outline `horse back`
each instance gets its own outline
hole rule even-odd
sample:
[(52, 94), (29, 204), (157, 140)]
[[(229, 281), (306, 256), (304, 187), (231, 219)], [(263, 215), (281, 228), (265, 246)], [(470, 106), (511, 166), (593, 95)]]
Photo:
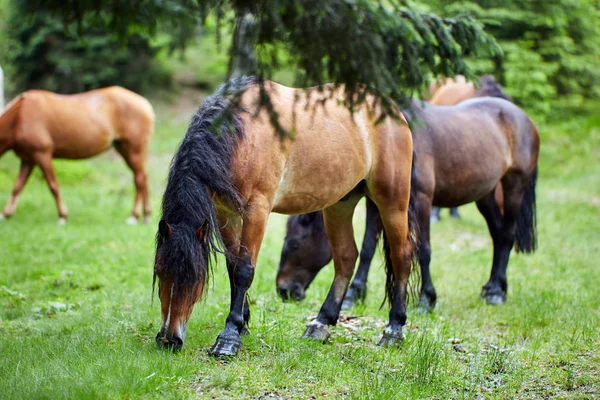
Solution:
[[(294, 138), (281, 140), (271, 124), (265, 108), (255, 118), (246, 112), (243, 116), (245, 135), (239, 146), (234, 163), (240, 188), (244, 197), (249, 198), (253, 189), (262, 192), (270, 199), (273, 211), (287, 214), (302, 213), (323, 209), (337, 202), (368, 178), (378, 157), (376, 147), (382, 142), (389, 143), (394, 134), (391, 125), (384, 133), (375, 122), (376, 112), (371, 113), (364, 107), (358, 108), (352, 115), (339, 101), (344, 94), (341, 88), (323, 106), (320, 102), (321, 95), (312, 93), (308, 98), (303, 90), (288, 88), (275, 84), (268, 84), (268, 90), (283, 127), (294, 133)], [(247, 90), (242, 99), (243, 105), (250, 110), (254, 109), (256, 99), (259, 94), (256, 87)]]
[(22, 95), (24, 99), (20, 111), (22, 117), (19, 121), (17, 137), (18, 150), (22, 153), (41, 152), (51, 152), (53, 157), (73, 159), (89, 158), (102, 152), (109, 148), (115, 140), (121, 139), (123, 133), (131, 136), (132, 126), (144, 124), (151, 128), (154, 120), (154, 115), (148, 102), (139, 96), (122, 88), (111, 87), (72, 95), (63, 95), (41, 90), (29, 90)]
[(483, 97), (462, 102), (458, 106), (440, 107), (429, 105), (417, 111), (417, 116), (422, 122), (415, 122), (414, 137), (417, 156), (417, 165), (420, 171), (420, 185), (434, 191), (434, 204), (446, 207), (458, 206), (478, 199), (492, 190), (508, 171), (528, 173), (537, 161), (537, 153), (539, 145), (537, 130), (527, 115), (511, 102), (500, 99)]

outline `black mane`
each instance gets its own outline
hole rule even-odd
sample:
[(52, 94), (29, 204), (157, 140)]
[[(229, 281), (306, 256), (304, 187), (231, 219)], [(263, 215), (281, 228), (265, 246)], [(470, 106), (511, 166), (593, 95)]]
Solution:
[[(184, 138), (172, 162), (162, 203), (162, 217), (172, 228), (172, 234), (165, 240), (157, 232), (157, 257), (161, 258), (160, 267), (173, 277), (175, 289), (181, 289), (185, 292), (199, 282), (206, 283), (209, 277), (211, 260), (219, 253), (224, 251), (216, 215), (216, 209), (211, 196), (213, 192), (232, 209), (242, 213), (245, 203), (232, 179), (231, 166), (233, 155), (240, 139), (244, 133), (239, 109), (232, 109), (232, 98), (255, 82), (253, 78), (241, 77), (222, 85), (215, 94), (207, 98), (194, 115)], [(196, 230), (208, 222), (208, 231), (202, 244), (197, 238)]]
[(492, 97), (496, 97), (504, 99), (513, 102), (512, 98), (504, 91), (502, 87), (495, 79), (492, 75), (483, 75), (480, 79), (480, 85), (477, 91), (477, 95), (480, 97), (486, 97), (484, 96)]

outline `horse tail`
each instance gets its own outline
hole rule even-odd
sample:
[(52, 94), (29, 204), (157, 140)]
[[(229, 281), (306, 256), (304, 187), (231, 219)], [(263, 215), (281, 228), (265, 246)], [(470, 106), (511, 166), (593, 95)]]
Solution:
[[(0, 115), (0, 156), (10, 149), (11, 144), (11, 135), (18, 121), (18, 117), (22, 102), (26, 96), (20, 95), (9, 103), (3, 113)], [(3, 142), (2, 138), (7, 138)]]
[[(416, 195), (417, 197), (416, 182), (418, 175), (416, 165), (416, 152), (413, 150), (411, 170), (411, 175), (410, 196), (408, 210), (408, 241), (409, 253), (406, 257), (410, 257), (411, 269), (410, 278), (408, 284), (407, 299), (412, 297), (418, 300), (418, 296), (420, 289), (420, 269), (418, 263), (419, 229), (417, 213)], [(386, 296), (384, 300), (387, 299), (391, 305), (394, 299), (395, 293), (395, 282), (389, 244), (384, 228), (383, 235), (383, 246), (385, 262), (386, 282)]]
[(536, 230), (536, 195), (535, 193), (538, 171), (537, 165), (530, 180), (525, 189), (519, 215), (517, 222), (516, 239), (516, 251), (523, 253), (533, 253), (536, 249), (537, 245)]

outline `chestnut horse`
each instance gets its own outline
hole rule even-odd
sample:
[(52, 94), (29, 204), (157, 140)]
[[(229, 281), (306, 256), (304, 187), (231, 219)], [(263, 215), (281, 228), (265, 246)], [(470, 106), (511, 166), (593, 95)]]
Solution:
[[(432, 206), (453, 207), (475, 201), (479, 210), (486, 220), (493, 242), (494, 249), (491, 276), (481, 295), (492, 305), (506, 302), (507, 284), (506, 271), (510, 253), (514, 243), (518, 252), (533, 252), (535, 248), (535, 191), (539, 145), (538, 131), (529, 117), (511, 102), (495, 98), (485, 97), (466, 101), (452, 107), (442, 107), (414, 102), (412, 111), (404, 113), (407, 118), (415, 117), (414, 131), (417, 177), (413, 181), (419, 225), (419, 243), (418, 256), (421, 269), (422, 284), (420, 304), (427, 309), (433, 308), (437, 298), (429, 270), (431, 256), (430, 239), (430, 214)], [(290, 217), (277, 277), (277, 291), (284, 298), (303, 299), (305, 291), (316, 275), (330, 260), (330, 250), (322, 228), (322, 217), (317, 213)], [(345, 301), (344, 306), (351, 306), (357, 299), (365, 296), (367, 275), (381, 229), (376, 209), (367, 201), (367, 223), (361, 255), (361, 263)], [(503, 190), (495, 190), (499, 182)], [(502, 199), (495, 199), (495, 195), (501, 195)]]
[(85, 159), (99, 154), (112, 146), (121, 154), (133, 172), (136, 191), (133, 212), (127, 223), (136, 223), (140, 215), (140, 204), (143, 200), (144, 221), (150, 213), (146, 165), (150, 142), (154, 127), (155, 116), (151, 105), (146, 99), (124, 88), (115, 86), (72, 95), (62, 95), (40, 90), (30, 90), (15, 98), (0, 117), (0, 156), (11, 148), (21, 160), (21, 167), (11, 196), (0, 218), (9, 218), (14, 214), (19, 195), (36, 165), (39, 165), (57, 204), (60, 224), (66, 223), (68, 215), (66, 206), (61, 198), (58, 184), (52, 164), (52, 158), (77, 159)]
[[(179, 349), (183, 344), (187, 325), (194, 305), (202, 295), (209, 275), (211, 261), (219, 251), (225, 254), (231, 289), (231, 308), (224, 328), (209, 353), (215, 356), (228, 356), (237, 354), (250, 316), (246, 295), (254, 277), (257, 259), (270, 212), (294, 214), (324, 210), (324, 226), (331, 243), (335, 275), (330, 291), (316, 319), (309, 323), (303, 336), (325, 342), (329, 335), (327, 325), (336, 325), (343, 299), (351, 279), (358, 253), (353, 234), (352, 217), (357, 202), (365, 195), (373, 201), (379, 211), (385, 232), (388, 297), (391, 303), (388, 325), (379, 344), (390, 344), (403, 340), (402, 328), (406, 320), (406, 287), (411, 268), (412, 247), (410, 230), (409, 203), (413, 153), (411, 133), (405, 121), (387, 120), (379, 124), (374, 123), (379, 111), (360, 106), (351, 114), (340, 102), (344, 97), (343, 89), (325, 85), (325, 91), (332, 97), (322, 105), (318, 95), (307, 96), (305, 90), (289, 88), (272, 82), (263, 82), (262, 87), (252, 78), (242, 77), (231, 80), (205, 101), (195, 115), (172, 163), (162, 205), (162, 219), (159, 224), (154, 272), (159, 281), (158, 292), (161, 301), (162, 325), (156, 337), (157, 344)], [(282, 139), (271, 124), (267, 108), (251, 112), (264, 93), (268, 94), (283, 127), (296, 133), (294, 139)]]

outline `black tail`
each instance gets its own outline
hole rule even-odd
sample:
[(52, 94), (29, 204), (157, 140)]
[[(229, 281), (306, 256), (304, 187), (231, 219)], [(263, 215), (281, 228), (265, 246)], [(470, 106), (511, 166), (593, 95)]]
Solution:
[(536, 196), (535, 192), (538, 170), (536, 166), (532, 177), (526, 188), (524, 193), (518, 220), (517, 220), (516, 243), (515, 248), (517, 252), (526, 253), (531, 253), (535, 251), (537, 246), (536, 229)]
[[(409, 241), (411, 249), (411, 273), (408, 286), (407, 298), (413, 297), (419, 299), (420, 283), (420, 269), (418, 263), (418, 251), (419, 229), (417, 217), (416, 192), (416, 186), (417, 172), (415, 164), (416, 154), (413, 150), (413, 156), (411, 170), (411, 182), (410, 197), (408, 211), (408, 229)], [(385, 259), (386, 283), (386, 298), (391, 305), (395, 296), (395, 283), (388, 239), (384, 228), (383, 237), (383, 247)]]

